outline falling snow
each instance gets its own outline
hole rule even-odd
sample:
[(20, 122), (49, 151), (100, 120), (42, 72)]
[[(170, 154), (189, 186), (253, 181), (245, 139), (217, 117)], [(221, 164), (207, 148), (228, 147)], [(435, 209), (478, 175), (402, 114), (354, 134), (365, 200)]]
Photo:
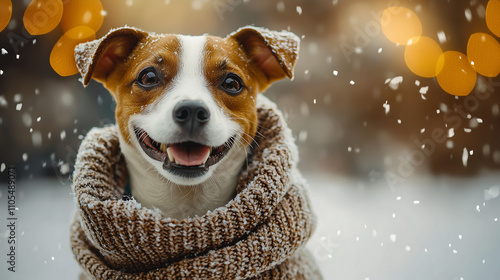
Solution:
[(42, 145), (42, 136), (40, 132), (38, 131), (33, 131), (33, 133), (31, 134), (33, 146), (36, 147), (41, 147)]
[(454, 128), (450, 128), (448, 131), (448, 138), (450, 138), (454, 137), (455, 133)]
[(387, 103), (387, 101), (382, 105), (385, 110), (385, 115), (389, 115), (388, 114), (390, 111), (390, 104)]
[(447, 42), (446, 33), (445, 35), (444, 31), (440, 31), (437, 33), (439, 42), (442, 44)]
[(18, 93), (16, 93), (13, 98), (13, 101), (17, 103), (21, 102), (22, 100), (22, 94)]
[(396, 242), (396, 234), (391, 234), (389, 237), (391, 242), (394, 242), (392, 243)]
[(65, 164), (61, 164), (59, 168), (61, 174), (64, 175), (68, 174), (70, 171), (70, 167), (69, 163), (63, 163)]
[(481, 4), (479, 4), (476, 9), (477, 14), (479, 18), (484, 19), (485, 17), (486, 12), (486, 8)]
[(484, 191), (484, 199), (488, 201), (496, 198), (500, 195), (500, 187), (496, 186), (493, 186), (488, 189)]
[(8, 106), (8, 102), (7, 101), (3, 95), (1, 95), (0, 98), (0, 107), (6, 107)]
[(403, 78), (402, 76), (398, 76), (391, 79), (387, 79), (385, 82), (385, 84), (389, 84), (389, 87), (394, 90), (397, 90), (402, 82), (403, 82)]
[(462, 162), (465, 168), (466, 166), (467, 168), (467, 165), (469, 154), (466, 147), (465, 149), (464, 147), (462, 157)]
[(281, 2), (278, 2), (276, 7), (278, 12), (285, 12), (285, 5), (283, 1), (279, 1)]
[(465, 16), (468, 22), (471, 22), (472, 18), (472, 14), (470, 9), (468, 8), (466, 8), (465, 11)]
[(296, 9), (297, 12), (300, 16), (302, 13), (302, 7), (301, 6), (297, 6)]

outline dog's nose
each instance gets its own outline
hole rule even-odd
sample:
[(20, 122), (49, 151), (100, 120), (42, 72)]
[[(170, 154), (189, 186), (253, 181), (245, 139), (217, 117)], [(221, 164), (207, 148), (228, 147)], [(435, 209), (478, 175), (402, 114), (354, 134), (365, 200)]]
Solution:
[(209, 121), (210, 117), (210, 112), (207, 107), (204, 103), (200, 101), (190, 100), (186, 100), (178, 103), (174, 108), (173, 113), (173, 117), (176, 123), (184, 129), (189, 132), (201, 127)]

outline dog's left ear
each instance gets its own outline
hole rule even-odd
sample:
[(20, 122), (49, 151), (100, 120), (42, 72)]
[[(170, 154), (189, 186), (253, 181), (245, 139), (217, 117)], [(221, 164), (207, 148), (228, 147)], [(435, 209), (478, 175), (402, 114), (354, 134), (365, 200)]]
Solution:
[(294, 75), (294, 68), (298, 57), (300, 42), (300, 38), (291, 32), (285, 31), (278, 32), (252, 26), (248, 26), (240, 29), (230, 35), (241, 45), (245, 52), (267, 77), (269, 84), (275, 81), (280, 80), (286, 77), (293, 79)]
[(87, 86), (92, 77), (100, 82), (105, 83), (109, 74), (115, 69), (117, 65), (125, 60), (141, 40), (148, 35), (146, 32), (136, 28), (126, 27), (111, 30), (107, 35), (100, 39), (80, 44), (75, 49), (75, 59), (77, 67), (82, 77), (83, 86)]

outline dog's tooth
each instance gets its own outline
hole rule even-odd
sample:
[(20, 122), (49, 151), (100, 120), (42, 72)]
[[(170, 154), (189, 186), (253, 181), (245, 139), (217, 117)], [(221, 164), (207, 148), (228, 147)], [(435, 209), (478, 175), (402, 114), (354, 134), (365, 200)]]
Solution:
[(212, 152), (212, 148), (209, 149), (211, 150), (207, 153), (205, 158), (203, 162), (205, 164), (210, 156), (211, 152)]
[(165, 152), (167, 151), (167, 145), (165, 143), (161, 143), (160, 147), (160, 151)]
[(166, 151), (170, 162), (177, 163), (173, 156), (170, 152), (170, 148), (167, 148)]

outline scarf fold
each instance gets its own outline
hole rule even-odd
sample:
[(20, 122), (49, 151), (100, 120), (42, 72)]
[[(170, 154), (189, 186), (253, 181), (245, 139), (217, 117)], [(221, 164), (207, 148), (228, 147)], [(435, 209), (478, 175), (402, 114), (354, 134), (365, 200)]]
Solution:
[(315, 220), (307, 195), (307, 185), (297, 170), (298, 154), (291, 132), (274, 103), (260, 95), (257, 102), (259, 124), (252, 160), (240, 174), (236, 196), (224, 206), (200, 216), (178, 220), (165, 217), (155, 211), (144, 208), (135, 200), (124, 197), (128, 176), (126, 166), (118, 143), (118, 132), (116, 127), (95, 128), (89, 132), (80, 146), (75, 166), (73, 186), (77, 210), (71, 226), (71, 243), (74, 255), (88, 277), (96, 279), (322, 279), (313, 259), (304, 247), (313, 230)]

